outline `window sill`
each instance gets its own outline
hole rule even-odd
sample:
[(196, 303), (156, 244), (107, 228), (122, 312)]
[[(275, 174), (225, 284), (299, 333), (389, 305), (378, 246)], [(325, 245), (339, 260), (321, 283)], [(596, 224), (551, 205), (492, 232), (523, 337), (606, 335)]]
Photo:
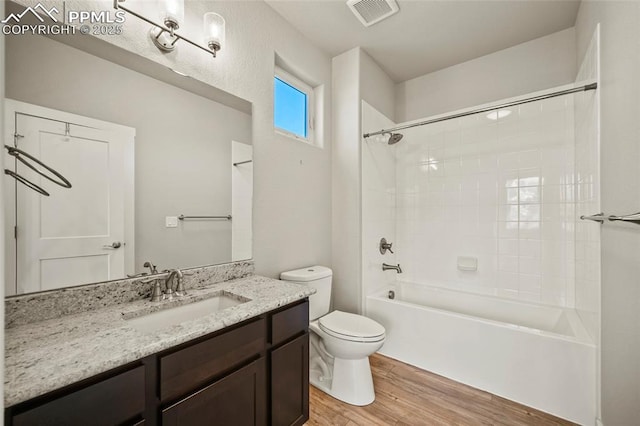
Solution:
[(303, 143), (317, 148), (322, 149), (322, 146), (318, 145), (314, 141), (300, 137), (285, 131), (275, 128), (275, 134)]

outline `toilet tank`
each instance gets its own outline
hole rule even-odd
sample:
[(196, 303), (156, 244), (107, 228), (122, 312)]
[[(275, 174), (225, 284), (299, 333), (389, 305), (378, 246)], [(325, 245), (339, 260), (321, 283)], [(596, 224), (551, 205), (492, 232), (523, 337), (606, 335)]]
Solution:
[(309, 296), (309, 319), (312, 321), (328, 313), (330, 308), (332, 280), (332, 270), (323, 266), (313, 266), (281, 273), (280, 280), (291, 282), (302, 285), (307, 285), (316, 289), (316, 294)]

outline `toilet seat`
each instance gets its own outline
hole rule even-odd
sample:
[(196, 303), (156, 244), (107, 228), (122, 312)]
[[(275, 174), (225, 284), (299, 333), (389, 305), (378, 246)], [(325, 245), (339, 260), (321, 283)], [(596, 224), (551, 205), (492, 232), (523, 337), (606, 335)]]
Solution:
[(318, 321), (318, 325), (325, 333), (342, 340), (358, 342), (378, 342), (385, 339), (385, 330), (383, 326), (371, 319), (360, 315), (348, 313), (336, 310), (322, 317)]

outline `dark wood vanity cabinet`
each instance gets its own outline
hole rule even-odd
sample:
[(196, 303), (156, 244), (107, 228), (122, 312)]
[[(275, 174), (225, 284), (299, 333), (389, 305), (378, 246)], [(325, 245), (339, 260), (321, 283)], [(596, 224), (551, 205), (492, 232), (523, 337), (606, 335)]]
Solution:
[(309, 417), (309, 358), (308, 303), (306, 299), (143, 359), (139, 361), (9, 408), (5, 410), (5, 424), (18, 426), (39, 425), (172, 425), (189, 426), (193, 425), (272, 426), (302, 425)]
[(308, 331), (309, 303), (305, 302), (294, 306), (287, 307), (273, 314), (271, 318), (271, 350), (269, 354), (270, 362), (270, 395), (271, 399), (270, 416), (270, 424), (274, 426), (303, 425), (309, 417), (309, 335)]
[(14, 410), (13, 414), (7, 423), (17, 426), (42, 425), (99, 425), (134, 424), (141, 420), (145, 407), (145, 368), (142, 364), (125, 371), (116, 373), (107, 378), (100, 378), (96, 383), (78, 384), (79, 388), (69, 392), (63, 392), (41, 398), (21, 404), (24, 410)]
[(266, 358), (262, 357), (215, 382), (201, 389), (162, 411), (162, 425), (169, 426), (224, 425), (248, 426), (252, 425), (261, 426), (267, 425)]
[(309, 334), (307, 333), (276, 349), (271, 352), (271, 424), (275, 426), (294, 425), (298, 426), (304, 424), (309, 417)]

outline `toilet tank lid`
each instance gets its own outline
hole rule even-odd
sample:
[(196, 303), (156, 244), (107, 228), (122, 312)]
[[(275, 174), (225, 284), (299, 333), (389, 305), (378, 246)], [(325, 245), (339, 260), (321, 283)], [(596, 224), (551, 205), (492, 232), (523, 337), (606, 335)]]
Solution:
[(328, 277), (332, 275), (332, 269), (322, 266), (311, 266), (308, 267), (281, 273), (280, 278), (281, 280), (288, 281), (304, 282), (313, 281)]

